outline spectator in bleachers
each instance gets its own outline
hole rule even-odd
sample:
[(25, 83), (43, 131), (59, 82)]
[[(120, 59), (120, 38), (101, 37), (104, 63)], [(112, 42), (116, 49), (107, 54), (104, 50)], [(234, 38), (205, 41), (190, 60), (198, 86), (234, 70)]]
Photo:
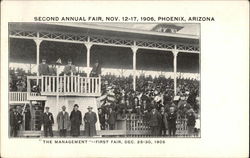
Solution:
[(50, 68), (49, 67), (50, 73), (50, 75), (55, 76), (57, 75), (57, 69), (55, 64), (52, 64)]
[(69, 75), (75, 75), (76, 74), (76, 70), (75, 65), (72, 64), (72, 60), (70, 59), (69, 58), (68, 63), (69, 64), (65, 65), (63, 72), (64, 74)]
[(42, 62), (43, 63), (39, 64), (39, 75), (49, 75), (50, 73), (49, 67), (47, 63), (46, 62), (46, 58), (45, 60), (43, 57)]
[(90, 73), (90, 77), (98, 77), (101, 73), (101, 68), (100, 64), (98, 60), (96, 60), (96, 61), (93, 68)]
[(17, 91), (21, 92), (26, 91), (26, 85), (25, 78), (23, 77), (19, 77), (19, 78), (16, 84), (17, 90)]

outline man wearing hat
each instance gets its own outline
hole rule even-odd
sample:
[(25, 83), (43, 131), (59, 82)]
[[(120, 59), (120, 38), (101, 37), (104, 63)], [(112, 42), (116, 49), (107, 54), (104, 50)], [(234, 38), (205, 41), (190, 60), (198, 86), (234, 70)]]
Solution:
[(101, 130), (105, 130), (105, 122), (106, 122), (105, 118), (105, 114), (102, 108), (98, 108), (98, 114), (100, 125)]
[(43, 57), (42, 62), (43, 63), (39, 64), (39, 75), (49, 75), (50, 72), (48, 64), (46, 63), (46, 59), (44, 58)]
[(64, 74), (69, 75), (75, 75), (76, 74), (76, 70), (75, 65), (72, 64), (72, 60), (70, 58), (68, 61), (68, 66), (67, 64), (64, 68), (64, 72), (63, 70)]
[(80, 136), (80, 126), (82, 123), (82, 115), (80, 111), (78, 109), (79, 107), (77, 103), (76, 105), (75, 103), (74, 108), (70, 115), (71, 127), (71, 135), (74, 137)]
[(68, 126), (69, 128), (69, 121), (70, 121), (68, 112), (64, 111), (66, 110), (66, 107), (64, 106), (62, 106), (62, 111), (58, 113), (57, 118), (58, 127), (59, 133), (61, 137), (65, 137), (67, 132)]
[(42, 117), (42, 123), (44, 127), (44, 136), (47, 137), (48, 135), (48, 134), (52, 137), (53, 137), (52, 126), (54, 123), (54, 121), (52, 113), (49, 112), (49, 107), (45, 107), (45, 111)]
[(88, 106), (88, 112), (86, 112), (84, 116), (85, 128), (85, 135), (91, 137), (96, 135), (96, 127), (95, 125), (97, 121), (97, 117), (96, 113), (91, 110), (94, 109), (90, 106)]
[(149, 115), (149, 125), (151, 129), (151, 135), (154, 136), (159, 136), (160, 134), (161, 117), (160, 113), (157, 111), (155, 106), (154, 106)]
[(92, 70), (91, 71), (90, 76), (93, 77), (98, 77), (101, 73), (101, 67), (98, 60), (96, 60), (95, 65), (94, 65)]
[(108, 117), (107, 121), (109, 125), (109, 130), (114, 130), (115, 129), (116, 117), (116, 112), (112, 110), (114, 109), (110, 106), (109, 109)]
[(168, 115), (167, 116), (168, 129), (169, 135), (170, 137), (171, 135), (175, 136), (176, 129), (176, 125), (177, 115), (175, 111), (175, 107), (173, 106), (171, 106), (170, 109), (170, 111)]
[(10, 132), (10, 136), (17, 137), (18, 131), (20, 128), (21, 123), (22, 125), (23, 116), (21, 114), (17, 109), (18, 109), (18, 105), (16, 108), (15, 106), (12, 110), (11, 108), (10, 115), (10, 128), (11, 126), (10, 130), (11, 134)]

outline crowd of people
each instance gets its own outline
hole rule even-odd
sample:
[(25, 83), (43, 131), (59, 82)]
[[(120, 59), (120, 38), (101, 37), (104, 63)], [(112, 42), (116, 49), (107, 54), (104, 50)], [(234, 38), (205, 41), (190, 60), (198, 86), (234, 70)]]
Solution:
[[(143, 123), (149, 126), (151, 130), (151, 134), (154, 136), (164, 136), (168, 134), (170, 136), (176, 134), (176, 122), (177, 118), (186, 119), (187, 121), (186, 125), (187, 125), (189, 135), (192, 135), (198, 132), (199, 128), (199, 116), (200, 112), (199, 93), (199, 81), (194, 79), (186, 79), (178, 78), (177, 83), (176, 96), (174, 93), (174, 83), (173, 79), (162, 76), (155, 77), (143, 75), (136, 77), (136, 90), (133, 90), (133, 76), (125, 77), (118, 77), (114, 75), (103, 75), (101, 78), (101, 88), (102, 96), (99, 98), (100, 102), (98, 111), (100, 126), (102, 130), (114, 130), (116, 125), (117, 120), (126, 119), (132, 115), (137, 115), (143, 117)], [(36, 74), (26, 73), (21, 69), (17, 69), (15, 72), (12, 68), (10, 71), (10, 91), (27, 91), (26, 85), (27, 85), (26, 77), (30, 75), (34, 75)], [(39, 66), (39, 75), (56, 75), (56, 69), (55, 65), (49, 67), (44, 58)], [(63, 71), (60, 75), (64, 74), (69, 75), (76, 75), (77, 73), (76, 69), (71, 60), (68, 60), (68, 64), (65, 66)], [(101, 74), (101, 70), (100, 66), (97, 62), (89, 75), (93, 77)], [(51, 131), (48, 127), (48, 131), (45, 135)]]
[(24, 92), (27, 91), (27, 76), (30, 76), (35, 75), (29, 72), (27, 72), (21, 68), (17, 68), (17, 69), (10, 68), (9, 71), (9, 89), (11, 92), (14, 91)]
[[(199, 112), (200, 108), (199, 101), (199, 81), (192, 79), (177, 79), (177, 95), (174, 95), (173, 87), (174, 87), (173, 79), (162, 76), (157, 77), (147, 76), (141, 76), (137, 77), (136, 91), (133, 90), (133, 86), (132, 84), (133, 80), (132, 76), (126, 77), (117, 77), (113, 75), (102, 76), (102, 97), (100, 97), (100, 101), (99, 116), (102, 129), (113, 129), (114, 120), (119, 120), (119, 119), (131, 116), (132, 114), (142, 116), (144, 123), (151, 127), (151, 131), (153, 136), (175, 135), (176, 131), (176, 123), (177, 117), (183, 119), (187, 119), (187, 126), (189, 135), (192, 135), (198, 132)], [(109, 120), (110, 111), (112, 111), (115, 115), (114, 119)], [(110, 126), (106, 126), (107, 123)]]

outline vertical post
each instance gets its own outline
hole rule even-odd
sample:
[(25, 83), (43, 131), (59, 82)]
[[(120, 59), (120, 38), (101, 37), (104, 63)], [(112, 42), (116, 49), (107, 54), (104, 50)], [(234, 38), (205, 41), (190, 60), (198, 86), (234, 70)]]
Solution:
[(28, 94), (27, 98), (30, 94), (31, 92), (30, 80), (28, 76), (27, 78), (27, 96)]
[(61, 91), (65, 93), (66, 91), (66, 75), (64, 73), (63, 84), (64, 84), (63, 87), (63, 91)]
[(56, 77), (56, 93), (57, 91), (56, 100), (56, 105), (58, 108), (59, 104), (59, 66), (58, 64), (57, 68), (56, 72), (57, 70)]
[[(80, 84), (80, 75), (78, 73), (77, 80), (77, 93), (80, 93), (80, 87), (81, 89)], [(78, 70), (79, 70), (79, 69), (78, 68)]]
[(173, 60), (174, 74), (174, 92), (175, 96), (177, 93), (177, 58), (178, 52), (176, 48), (176, 44), (175, 47), (173, 51), (172, 50), (174, 58)]
[(136, 55), (138, 48), (136, 45), (136, 43), (134, 40), (134, 46), (131, 47), (133, 54), (133, 89), (135, 92), (136, 88)]
[(88, 68), (87, 73), (87, 77), (89, 77), (90, 71), (90, 51), (93, 44), (90, 42), (90, 38), (89, 36), (87, 42), (84, 42), (85, 45), (87, 49), (87, 70)]
[[(36, 44), (36, 51), (37, 57), (36, 55), (37, 59), (36, 57), (37, 71), (37, 76), (39, 76), (39, 66), (40, 52), (40, 45), (42, 41), (43, 40), (39, 39), (39, 32), (37, 32), (37, 38), (35, 39), (34, 40)], [(37, 80), (37, 85), (38, 83), (38, 78)]]

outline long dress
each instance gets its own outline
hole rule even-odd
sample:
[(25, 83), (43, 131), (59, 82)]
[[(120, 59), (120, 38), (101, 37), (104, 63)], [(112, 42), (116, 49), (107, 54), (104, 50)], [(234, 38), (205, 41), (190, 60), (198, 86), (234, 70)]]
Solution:
[(82, 123), (82, 115), (80, 111), (78, 109), (77, 111), (73, 110), (70, 115), (71, 127), (71, 135), (74, 136), (79, 136), (80, 134), (80, 126)]

